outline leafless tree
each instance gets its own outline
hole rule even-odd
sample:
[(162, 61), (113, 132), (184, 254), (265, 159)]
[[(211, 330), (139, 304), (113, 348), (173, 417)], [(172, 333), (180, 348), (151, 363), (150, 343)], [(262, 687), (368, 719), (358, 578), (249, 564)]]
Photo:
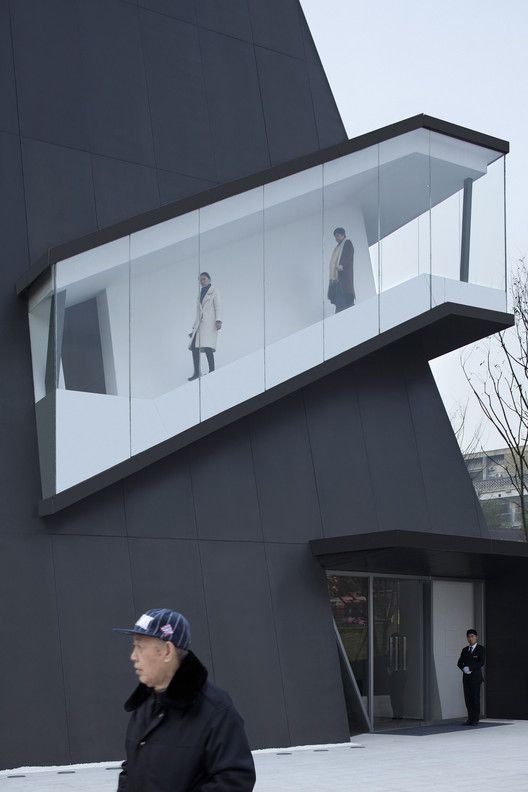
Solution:
[(492, 424), (503, 440), (508, 452), (503, 463), (496, 463), (502, 467), (519, 497), (522, 525), (528, 539), (528, 462), (527, 455), (528, 433), (528, 263), (524, 257), (517, 262), (511, 285), (512, 308), (515, 319), (515, 326), (488, 338), (460, 360), (467, 382), (485, 418)]
[(470, 401), (469, 396), (465, 402), (458, 402), (449, 416), (451, 424), (462, 453), (464, 457), (482, 451), (483, 421), (471, 430), (468, 426), (467, 414)]

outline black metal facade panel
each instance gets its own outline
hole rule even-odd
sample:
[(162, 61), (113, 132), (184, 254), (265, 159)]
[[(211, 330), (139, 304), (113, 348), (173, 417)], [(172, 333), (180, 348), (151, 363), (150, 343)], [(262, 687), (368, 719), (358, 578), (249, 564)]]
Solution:
[(406, 358), (405, 377), (418, 455), (429, 516), (429, 531), (440, 533), (459, 533), (459, 526), (463, 524), (466, 535), (487, 536), (487, 528), (470, 479), (469, 474), (443, 403), (437, 396), (438, 392), (429, 366), (422, 365), (411, 347)]
[(205, 438), (190, 449), (192, 482), (195, 504), (198, 535), (200, 539), (209, 539), (262, 541), (262, 533), (257, 490), (253, 465), (252, 451), (247, 426), (243, 421), (229, 430), (223, 430), (215, 437)]
[(518, 570), (513, 569), (508, 573), (504, 574), (499, 578), (488, 581), (486, 587), (486, 633), (487, 661), (485, 673), (486, 681), (486, 700), (487, 716), (516, 719), (526, 719), (528, 715), (528, 676), (526, 672), (526, 665), (521, 661), (528, 651), (528, 621), (524, 604), (526, 597), (526, 573), (520, 575)]
[(217, 684), (229, 691), (245, 719), (247, 732), (252, 746), (261, 747), (292, 744), (285, 699), (279, 647), (277, 642), (275, 605), (271, 597), (266, 547), (261, 542), (200, 542), (207, 613), (211, 639), (212, 663)]
[(12, 47), (10, 29), (9, 0), (0, 0), (0, 131), (10, 132), (18, 134), (18, 117)]
[(161, 15), (166, 15), (182, 21), (191, 22), (195, 22), (195, 0), (137, 0), (138, 6), (156, 12)]
[(19, 536), (0, 537), (0, 615), (2, 626), (2, 652), (0, 656), (2, 679), (2, 737), (0, 741), (0, 768), (40, 764), (45, 756), (54, 757), (58, 764), (69, 762), (69, 741), (63, 684), (63, 673), (58, 630), (54, 583), (54, 572), (49, 538), (45, 536)]
[(277, 165), (303, 154), (308, 154), (320, 148), (316, 125), (308, 71), (303, 61), (280, 53), (258, 47), (256, 53), (259, 77), (262, 95), (267, 134), (272, 165)]
[(127, 478), (124, 483), (127, 532), (130, 537), (139, 537), (192, 539), (197, 537), (195, 508), (188, 455), (185, 451), (177, 455), (171, 456), (145, 471)]
[(248, 0), (254, 42), (261, 47), (302, 59), (304, 55), (302, 32), (302, 24), (303, 18), (299, 3), (295, 0), (266, 0), (265, 4), (259, 0)]
[(134, 619), (148, 609), (155, 607), (177, 608), (188, 617), (191, 627), (192, 649), (209, 670), (210, 677), (214, 680), (214, 670), (212, 662), (209, 629), (203, 582), (202, 567), (198, 543), (194, 541), (167, 539), (149, 539), (132, 539), (129, 544), (135, 613)]
[(73, 239), (92, 230), (97, 227), (91, 162), (90, 153), (31, 139), (22, 139), (22, 150), (25, 190), (30, 256), (35, 258), (48, 248), (62, 240)]
[(89, 110), (90, 152), (154, 167), (155, 163), (147, 86), (142, 54), (142, 43), (137, 11), (129, 5), (113, 0), (81, 0), (78, 4), (81, 52), (86, 76), (87, 94), (86, 99)]
[[(254, 49), (250, 43), (201, 28), (200, 42), (208, 107), (213, 139), (218, 182), (225, 182), (238, 178), (248, 173), (263, 170), (270, 166), (270, 162)], [(224, 111), (228, 105), (231, 112)], [(241, 133), (244, 137), (241, 146)]]
[(126, 540), (112, 537), (85, 537), (57, 536), (52, 539), (56, 585), (61, 654), (64, 673), (64, 694), (67, 704), (68, 733), (71, 755), (78, 757), (79, 762), (101, 761), (102, 756), (118, 759), (122, 754), (122, 742), (126, 719), (122, 703), (129, 694), (130, 680), (124, 672), (127, 666), (130, 649), (118, 634), (112, 633), (112, 627), (131, 624), (137, 618), (133, 605), (129, 555)]
[(247, 0), (231, 0), (227, 3), (216, 0), (196, 0), (196, 18), (198, 25), (203, 28), (225, 34), (248, 42), (252, 42), (252, 34), (250, 18)]
[(92, 160), (93, 180), (98, 227), (100, 227), (119, 222), (132, 215), (158, 207), (161, 202), (158, 184), (158, 175), (156, 169), (134, 163), (128, 162), (107, 157), (93, 156)]
[(214, 187), (216, 183), (187, 176), (183, 174), (166, 171), (158, 169), (157, 173), (158, 177), (158, 185), (161, 204), (165, 204), (183, 199)]
[(51, 0), (43, 4), (40, 0), (10, 3), (21, 136), (88, 151), (90, 144), (90, 112), (87, 100), (87, 85), (79, 25), (78, 3), (71, 0)]
[(309, 432), (319, 498), (324, 537), (363, 532), (367, 526), (370, 531), (379, 530), (378, 519), (363, 427), (358, 403), (356, 367), (351, 366), (307, 388), (304, 395), (306, 407)]
[(126, 518), (127, 514), (123, 494), (124, 484), (120, 483), (107, 489), (97, 497), (88, 498), (74, 505), (69, 509), (52, 516), (48, 522), (48, 531), (54, 534), (63, 534), (69, 536), (112, 536), (116, 537), (125, 536), (128, 532), (130, 527)]
[(343, 702), (343, 692), (336, 646), (325, 579), (319, 566), (311, 556), (307, 545), (271, 543), (267, 547), (271, 590), (290, 735), (290, 745), (319, 744), (324, 733), (328, 742), (345, 742), (350, 737)]
[[(286, 398), (255, 415), (251, 423), (251, 442), (264, 540), (268, 541), (305, 543), (311, 538), (322, 535), (322, 530), (316, 478), (310, 446), (303, 395), (298, 393)], [(281, 438), (281, 450), (278, 454), (277, 437)]]
[(162, 169), (177, 171), (189, 176), (216, 181), (217, 173), (214, 155), (214, 145), (204, 85), (202, 61), (198, 31), (195, 26), (177, 19), (141, 10), (140, 15), (155, 151), (157, 166)]

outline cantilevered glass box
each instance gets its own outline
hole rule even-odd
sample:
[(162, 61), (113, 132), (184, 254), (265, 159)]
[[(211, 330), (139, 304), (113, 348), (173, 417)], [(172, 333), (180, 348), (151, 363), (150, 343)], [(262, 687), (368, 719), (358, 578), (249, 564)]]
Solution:
[(29, 318), (44, 509), (73, 500), (251, 410), (293, 389), (325, 373), (325, 364), (343, 365), (347, 353), (386, 335), (448, 303), (506, 313), (505, 250), (505, 142), (420, 116), (341, 145), (172, 205), (56, 249), (19, 286), (29, 292)]

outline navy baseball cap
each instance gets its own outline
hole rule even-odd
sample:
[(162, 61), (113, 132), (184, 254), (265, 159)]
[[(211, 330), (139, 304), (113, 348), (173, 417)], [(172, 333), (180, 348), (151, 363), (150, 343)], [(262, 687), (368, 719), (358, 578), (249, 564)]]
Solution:
[(157, 638), (164, 641), (169, 641), (182, 650), (187, 650), (190, 643), (190, 625), (186, 618), (181, 614), (175, 611), (168, 609), (150, 609), (141, 615), (137, 620), (134, 626), (130, 628), (113, 628), (114, 631), (123, 633), (140, 635)]

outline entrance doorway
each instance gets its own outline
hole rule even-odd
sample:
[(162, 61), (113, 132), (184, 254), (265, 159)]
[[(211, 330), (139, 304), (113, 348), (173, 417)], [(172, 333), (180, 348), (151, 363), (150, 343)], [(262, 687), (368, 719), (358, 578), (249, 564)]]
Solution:
[(464, 716), (464, 707), (460, 677), (456, 665), (467, 627), (479, 627), (481, 622), (482, 585), (474, 582), (358, 574), (339, 571), (326, 573), (341, 662), (345, 695), (351, 730), (383, 730), (418, 726), (423, 723)]

